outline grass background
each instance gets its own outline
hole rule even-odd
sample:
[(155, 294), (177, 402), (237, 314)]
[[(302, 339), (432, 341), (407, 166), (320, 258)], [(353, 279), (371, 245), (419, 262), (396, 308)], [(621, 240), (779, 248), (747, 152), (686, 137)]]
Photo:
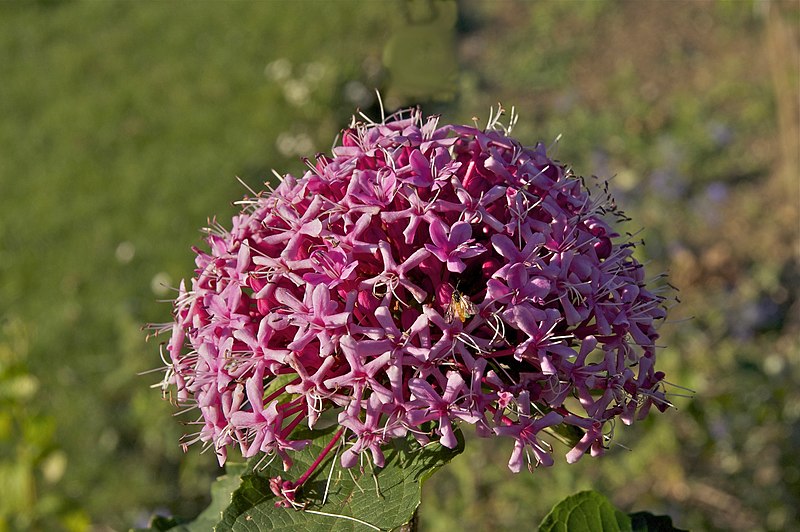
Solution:
[(357, 107), (376, 113), (373, 88), (381, 89), (387, 109), (417, 103), (453, 122), (485, 121), (492, 104), (514, 105), (522, 117), (514, 135), (528, 144), (562, 138), (552, 149), (579, 174), (609, 177), (618, 201), (635, 221), (626, 228), (647, 242), (639, 252), (654, 273), (668, 271), (681, 299), (665, 328), (661, 361), (670, 381), (696, 390), (694, 400), (676, 399), (678, 409), (617, 433), (621, 446), (605, 457), (514, 476), (505, 467), (511, 444), (470, 439), (465, 453), (426, 484), (421, 516), (423, 530), (515, 530), (536, 524), (553, 502), (581, 488), (600, 489), (624, 509), (669, 513), (678, 526), (700, 530), (783, 530), (797, 521), (800, 472), (795, 456), (800, 436), (800, 370), (798, 116), (798, 3), (789, 1), (551, 2), (398, 0), (386, 2), (88, 2), (51, 0), (0, 2), (0, 530), (122, 530), (145, 521), (154, 510), (193, 516), (207, 503), (209, 481), (218, 473), (212, 454), (183, 453), (176, 443), (183, 430), (151, 384), (159, 377), (135, 375), (159, 365), (157, 342), (145, 343), (141, 324), (169, 320), (168, 286), (191, 274), (198, 231), (213, 214), (225, 225), (245, 191), (236, 176), (257, 190), (271, 171), (301, 173), (300, 156), (326, 150)]

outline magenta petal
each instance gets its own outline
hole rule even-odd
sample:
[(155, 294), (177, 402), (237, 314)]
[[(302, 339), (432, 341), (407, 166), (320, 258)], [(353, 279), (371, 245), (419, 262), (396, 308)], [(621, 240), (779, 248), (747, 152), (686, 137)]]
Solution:
[(495, 279), (490, 279), (487, 284), (487, 294), (491, 299), (496, 300), (501, 300), (510, 295), (511, 293), (508, 287), (501, 282)]
[(385, 459), (384, 455), (379, 446), (373, 446), (370, 448), (372, 454), (373, 462), (376, 466), (380, 468), (384, 467), (385, 463)]
[(434, 248), (449, 249), (450, 244), (447, 236), (445, 224), (438, 220), (430, 224), (429, 231), (433, 246), (425, 245), (429, 250), (432, 246)]
[(418, 186), (429, 186), (432, 182), (431, 176), (430, 163), (426, 157), (418, 150), (414, 150), (410, 157), (410, 163), (412, 169), (416, 175), (412, 178), (411, 182)]
[(507, 278), (509, 288), (517, 290), (524, 288), (528, 285), (528, 276), (527, 269), (522, 263), (513, 264), (508, 271)]
[(471, 238), (472, 234), (472, 227), (470, 223), (461, 221), (463, 222), (458, 222), (453, 225), (450, 231), (450, 236), (449, 241), (455, 243), (461, 243), (465, 242)]
[(322, 224), (319, 219), (315, 219), (310, 222), (306, 223), (303, 227), (301, 231), (303, 234), (311, 236), (317, 236), (321, 233), (322, 229)]
[(316, 309), (321, 309), (326, 308), (329, 302), (330, 302), (329, 291), (326, 285), (320, 284), (315, 287), (312, 294), (311, 304), (311, 308)]
[(411, 244), (416, 236), (416, 232), (420, 225), (422, 221), (422, 217), (412, 217), (409, 222), (408, 226), (406, 228), (403, 233), (405, 240), (403, 241), (407, 244)]
[(430, 244), (425, 244), (425, 249), (429, 252), (433, 254), (436, 258), (443, 262), (448, 261), (449, 256), (447, 252), (442, 250), (442, 248), (439, 248)]
[(441, 434), (440, 440), (439, 440), (442, 445), (450, 449), (454, 449), (458, 444), (458, 442), (449, 419), (446, 416), (439, 419), (439, 430)]
[(350, 468), (354, 466), (358, 463), (358, 455), (353, 452), (352, 448), (348, 448), (342, 453), (341, 458), (341, 463), (342, 467), (346, 468)]
[(515, 257), (519, 254), (519, 250), (507, 235), (499, 234), (492, 235), (491, 241), (494, 248), (500, 255), (507, 259), (511, 259)]
[(522, 469), (523, 461), (522, 459), (524, 446), (521, 441), (516, 441), (515, 445), (510, 458), (508, 462), (508, 469), (514, 473), (519, 473)]
[(452, 272), (459, 273), (463, 272), (466, 268), (466, 264), (459, 258), (449, 257), (446, 262), (448, 270)]
[(470, 258), (480, 255), (486, 251), (484, 247), (478, 244), (472, 244), (469, 248), (465, 249), (459, 249), (457, 252), (459, 257), (463, 259)]

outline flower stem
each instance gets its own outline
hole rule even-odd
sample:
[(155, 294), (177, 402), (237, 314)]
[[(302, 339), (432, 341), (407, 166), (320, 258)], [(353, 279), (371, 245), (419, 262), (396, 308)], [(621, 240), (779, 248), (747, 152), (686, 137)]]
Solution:
[(344, 433), (345, 428), (340, 428), (336, 433), (328, 444), (323, 449), (320, 454), (311, 465), (306, 472), (302, 475), (293, 483), (294, 487), (298, 487), (302, 485), (314, 471), (321, 462), (322, 462)]
[(301, 378), (297, 376), (297, 378), (287, 383), (271, 394), (264, 398), (264, 404), (269, 404), (273, 400), (279, 397), (285, 393), (286, 386), (294, 385), (301, 382)]

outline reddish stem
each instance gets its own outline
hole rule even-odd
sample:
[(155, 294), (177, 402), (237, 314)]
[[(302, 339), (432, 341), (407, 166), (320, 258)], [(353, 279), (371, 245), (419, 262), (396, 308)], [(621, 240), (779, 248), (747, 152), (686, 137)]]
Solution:
[(291, 402), (280, 405), (278, 407), (282, 414), (285, 420), (286, 419), (306, 409), (306, 403), (303, 397)]
[(269, 404), (273, 400), (285, 393), (285, 387), (288, 386), (297, 384), (301, 382), (301, 378), (297, 376), (297, 378), (289, 382), (284, 386), (280, 388), (268, 396), (264, 400), (264, 404)]
[[(509, 426), (513, 424), (513, 420), (504, 414), (500, 413), (500, 415), (501, 421), (504, 425)], [(497, 414), (499, 410), (499, 409), (490, 405), (487, 405), (487, 410), (488, 410), (493, 413)]]
[(281, 436), (287, 438), (292, 432), (305, 418), (305, 414), (300, 414), (295, 417), (287, 426), (281, 429)]
[(513, 347), (505, 349), (483, 354), (481, 356), (486, 359), (494, 358), (498, 358), (510, 355), (516, 351)]
[(345, 428), (340, 428), (329, 443), (323, 449), (320, 454), (311, 465), (308, 470), (293, 483), (293, 487), (298, 487), (302, 485), (314, 471), (318, 465), (322, 462), (344, 433)]

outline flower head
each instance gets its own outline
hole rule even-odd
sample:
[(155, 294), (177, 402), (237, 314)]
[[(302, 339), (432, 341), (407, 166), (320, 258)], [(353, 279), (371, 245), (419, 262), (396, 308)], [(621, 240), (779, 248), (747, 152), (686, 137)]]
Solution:
[[(307, 443), (293, 439), (293, 429), (302, 423), (313, 428), (324, 410), (339, 408), (340, 433), (348, 445), (340, 458), (348, 468), (369, 455), (379, 467), (383, 462), (382, 444), (411, 433), (422, 442), (437, 439), (447, 447), (455, 447), (454, 423), (474, 424), (479, 435), (507, 437), (515, 442), (509, 468), (519, 472), (527, 457), (528, 466), (553, 464), (547, 433), (554, 425), (570, 425), (583, 434), (565, 454), (571, 463), (587, 452), (603, 452), (609, 425), (618, 417), (627, 425), (654, 406), (666, 409), (662, 374), (655, 369), (657, 322), (666, 316), (662, 298), (649, 290), (631, 244), (619, 238), (605, 217), (614, 211), (606, 196), (593, 197), (581, 178), (548, 157), (543, 146), (525, 148), (501, 129), (439, 125), (437, 117), (424, 119), (418, 110), (407, 110), (382, 123), (353, 123), (329, 157), (320, 155), (301, 178), (285, 176), (275, 190), (248, 200), (229, 231), (216, 227), (208, 236), (209, 251), (197, 250), (197, 269), (188, 291), (183, 284), (175, 305), (166, 384), (176, 386), (178, 401), (199, 406), (204, 422), (197, 438), (214, 447), (222, 464), (227, 445), (238, 445), (247, 457), (259, 452), (277, 453), (289, 467), (292, 453)], [(466, 306), (452, 320), (454, 301)]]

